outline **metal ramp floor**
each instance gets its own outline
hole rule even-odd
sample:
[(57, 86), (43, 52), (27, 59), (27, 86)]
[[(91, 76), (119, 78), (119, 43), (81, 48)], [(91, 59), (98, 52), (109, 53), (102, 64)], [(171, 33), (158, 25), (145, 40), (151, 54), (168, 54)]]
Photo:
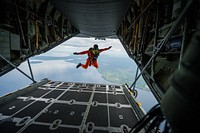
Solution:
[(3, 133), (12, 133), (19, 132), (17, 133), (25, 132), (23, 133), (35, 132), (52, 132), (79, 133), (119, 133), (128, 131), (132, 127), (137, 123), (138, 119), (137, 111), (133, 107), (133, 103), (134, 101), (127, 89), (124, 85), (109, 85), (101, 84), (79, 83), (63, 82), (50, 81), (34, 86), (29, 86), (28, 88), (24, 88), (21, 92), (16, 92), (3, 97), (0, 100), (0, 131)]

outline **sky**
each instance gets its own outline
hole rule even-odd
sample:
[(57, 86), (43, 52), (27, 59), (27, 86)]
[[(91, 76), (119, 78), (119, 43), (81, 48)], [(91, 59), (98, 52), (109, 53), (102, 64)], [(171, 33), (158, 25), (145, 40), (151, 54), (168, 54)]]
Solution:
[[(119, 84), (132, 83), (135, 77), (136, 65), (132, 59), (128, 56), (123, 47), (118, 39), (95, 40), (95, 38), (86, 38), (74, 37), (47, 52), (30, 58), (31, 68), (33, 73), (34, 79), (38, 82), (43, 79), (47, 78), (54, 81), (76, 82), (85, 83), (108, 84)], [(25, 87), (32, 83), (32, 81), (15, 69), (0, 77), (0, 97), (6, 94), (17, 90)], [(98, 58), (99, 68), (97, 69), (93, 67), (88, 67), (88, 69), (78, 68), (77, 70), (76, 65), (79, 63), (85, 63), (86, 59), (87, 59), (87, 55), (73, 55), (73, 52), (79, 52), (90, 49), (94, 44), (98, 44), (100, 49), (111, 46), (113, 47), (109, 50), (102, 52)], [(152, 100), (153, 104), (145, 104), (146, 108), (148, 109), (155, 103), (155, 99), (151, 99), (150, 95), (152, 94), (149, 91), (139, 90), (143, 95), (139, 95), (139, 101), (150, 101)], [(30, 75), (29, 67), (27, 62), (23, 62), (18, 68), (20, 69), (28, 75)]]
[[(74, 81), (75, 78), (77, 82), (88, 82), (105, 83), (114, 84), (105, 80), (104, 80), (96, 69), (90, 66), (87, 70), (81, 68), (77, 69), (75, 68), (78, 63), (78, 60), (84, 63), (87, 58), (87, 55), (75, 56), (72, 52), (79, 52), (87, 49), (95, 44), (96, 42), (99, 46), (99, 48), (103, 48), (113, 46), (110, 50), (102, 53), (102, 56), (121, 56), (128, 57), (121, 45), (118, 45), (120, 42), (116, 39), (96, 40), (93, 38), (85, 38), (73, 37), (59, 46), (54, 48), (47, 52), (40, 55), (37, 55), (29, 59), (31, 63), (32, 72), (34, 77), (37, 82), (45, 78), (51, 78), (51, 80), (66, 81)], [(32, 81), (15, 69), (0, 77), (0, 96), (1, 96), (7, 93), (12, 92), (18, 89), (20, 89), (32, 83)], [(18, 68), (30, 76), (30, 73), (27, 62), (23, 62)], [(76, 60), (73, 59), (76, 58)], [(95, 79), (94, 77), (95, 74)]]

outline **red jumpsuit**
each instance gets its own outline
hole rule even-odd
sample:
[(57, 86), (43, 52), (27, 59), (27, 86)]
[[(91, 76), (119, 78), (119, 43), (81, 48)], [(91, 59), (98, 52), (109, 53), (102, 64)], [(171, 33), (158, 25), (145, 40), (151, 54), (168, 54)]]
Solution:
[[(83, 55), (84, 54), (88, 54), (88, 57), (85, 64), (81, 64), (82, 68), (87, 69), (89, 65), (90, 67), (92, 65), (97, 68), (98, 68), (98, 64), (97, 59), (94, 58), (94, 55), (91, 50), (86, 50), (88, 51), (84, 51), (77, 53)], [(109, 48), (105, 48), (103, 49), (99, 49), (99, 53), (103, 52), (104, 51), (109, 50)]]

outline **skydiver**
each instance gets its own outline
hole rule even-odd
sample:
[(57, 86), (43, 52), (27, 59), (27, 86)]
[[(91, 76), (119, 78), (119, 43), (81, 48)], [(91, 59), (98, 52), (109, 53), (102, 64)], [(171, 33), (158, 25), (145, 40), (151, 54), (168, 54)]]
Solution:
[(80, 55), (87, 54), (88, 56), (88, 57), (85, 64), (83, 64), (79, 63), (76, 67), (77, 68), (81, 67), (80, 66), (85, 69), (87, 69), (89, 65), (90, 67), (91, 65), (95, 67), (96, 68), (98, 68), (98, 64), (97, 59), (100, 53), (104, 51), (108, 50), (113, 46), (109, 46), (108, 48), (99, 49), (97, 44), (94, 44), (93, 47), (92, 47), (88, 50), (80, 52), (75, 52), (72, 54), (76, 55)]

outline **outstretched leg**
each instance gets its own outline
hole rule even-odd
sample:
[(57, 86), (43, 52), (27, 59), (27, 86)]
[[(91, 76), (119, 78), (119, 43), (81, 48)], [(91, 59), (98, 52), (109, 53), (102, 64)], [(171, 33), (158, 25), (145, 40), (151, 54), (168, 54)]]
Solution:
[(96, 61), (91, 64), (96, 68), (98, 68), (98, 62)]
[(85, 64), (81, 64), (82, 68), (87, 69), (90, 63), (90, 61), (91, 60), (87, 59)]

